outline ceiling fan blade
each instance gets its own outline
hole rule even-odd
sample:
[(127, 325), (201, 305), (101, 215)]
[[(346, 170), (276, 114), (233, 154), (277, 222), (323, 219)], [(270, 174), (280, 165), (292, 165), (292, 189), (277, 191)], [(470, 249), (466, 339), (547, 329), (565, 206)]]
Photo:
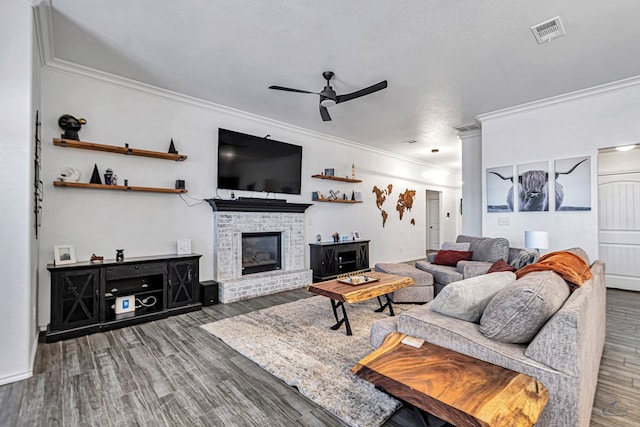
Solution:
[(321, 116), (323, 121), (330, 121), (332, 120), (326, 107), (323, 107), (321, 104), (319, 107)]
[(293, 92), (302, 93), (312, 94), (316, 94), (318, 93), (308, 91), (290, 88), (279, 86), (270, 86), (269, 89), (273, 89), (278, 90)]
[(388, 85), (386, 80), (385, 80), (366, 88), (357, 91), (352, 93), (342, 95), (338, 95), (337, 98), (336, 103), (346, 102), (347, 101), (360, 97), (376, 92), (383, 89), (387, 88)]

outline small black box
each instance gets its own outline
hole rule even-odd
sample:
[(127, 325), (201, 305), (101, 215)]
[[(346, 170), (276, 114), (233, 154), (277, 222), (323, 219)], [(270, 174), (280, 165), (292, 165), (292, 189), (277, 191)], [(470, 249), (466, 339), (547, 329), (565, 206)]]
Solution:
[(176, 180), (175, 183), (175, 189), (185, 189), (185, 181), (183, 180)]
[(211, 305), (218, 304), (219, 300), (218, 295), (218, 282), (211, 280), (209, 281), (205, 281), (200, 283), (200, 299), (203, 306), (207, 306)]

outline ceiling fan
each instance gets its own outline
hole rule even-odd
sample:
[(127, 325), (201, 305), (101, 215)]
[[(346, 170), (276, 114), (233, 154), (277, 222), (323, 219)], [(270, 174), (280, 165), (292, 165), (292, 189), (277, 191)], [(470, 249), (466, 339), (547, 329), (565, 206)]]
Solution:
[(334, 73), (330, 71), (325, 71), (322, 74), (327, 83), (323, 90), (320, 92), (314, 92), (278, 86), (270, 86), (269, 89), (279, 90), (293, 92), (311, 94), (316, 94), (320, 96), (319, 110), (323, 121), (332, 121), (327, 108), (328, 107), (373, 93), (386, 88), (387, 86), (387, 81), (385, 80), (363, 89), (347, 94), (341, 95), (337, 95), (333, 88), (331, 87), (330, 82), (334, 75)]

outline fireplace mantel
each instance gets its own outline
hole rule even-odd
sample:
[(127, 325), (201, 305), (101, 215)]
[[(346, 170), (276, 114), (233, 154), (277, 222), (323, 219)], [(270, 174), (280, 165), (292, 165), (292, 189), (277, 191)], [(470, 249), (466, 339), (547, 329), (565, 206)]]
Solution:
[(286, 200), (253, 198), (243, 198), (234, 200), (214, 199), (206, 199), (212, 208), (214, 212), (269, 212), (292, 213), (303, 213), (312, 204), (294, 203), (287, 203)]

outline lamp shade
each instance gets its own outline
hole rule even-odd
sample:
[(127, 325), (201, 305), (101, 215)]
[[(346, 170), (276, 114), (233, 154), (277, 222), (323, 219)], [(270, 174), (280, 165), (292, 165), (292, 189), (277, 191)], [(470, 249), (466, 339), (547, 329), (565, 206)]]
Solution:
[(548, 232), (544, 231), (525, 231), (525, 248), (544, 249), (548, 249), (549, 246), (548, 241)]

